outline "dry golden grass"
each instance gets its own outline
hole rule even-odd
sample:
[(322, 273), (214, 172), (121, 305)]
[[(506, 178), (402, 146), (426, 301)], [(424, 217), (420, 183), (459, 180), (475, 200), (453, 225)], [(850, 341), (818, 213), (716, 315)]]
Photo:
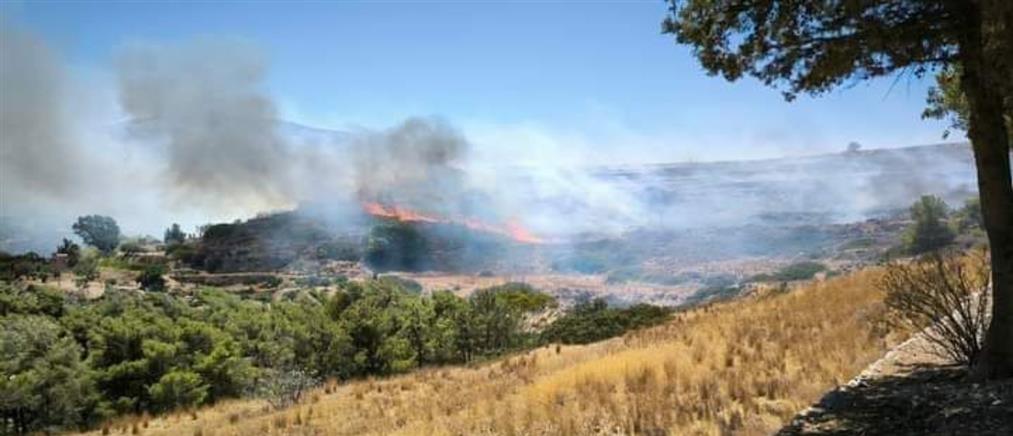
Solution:
[[(583, 346), (549, 346), (482, 365), (458, 368), (434, 368), (383, 380), (365, 380), (319, 388), (303, 403), (278, 412), (257, 401), (235, 401), (200, 410), (194, 420), (185, 412), (152, 420), (142, 434), (205, 435), (298, 434), (462, 434), (721, 434), (769, 434), (831, 387), (847, 381), (884, 352), (890, 342), (879, 320), (884, 310), (881, 296), (872, 285), (880, 271), (868, 270), (810, 285), (786, 294), (759, 295), (680, 314), (668, 324), (605, 342)], [(127, 419), (110, 425), (112, 434), (134, 428)]]

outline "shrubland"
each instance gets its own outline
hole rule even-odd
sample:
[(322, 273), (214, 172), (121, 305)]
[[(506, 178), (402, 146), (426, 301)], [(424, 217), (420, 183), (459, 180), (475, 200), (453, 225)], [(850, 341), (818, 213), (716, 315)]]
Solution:
[(302, 395), (302, 400), (280, 411), (261, 401), (226, 402), (190, 413), (177, 413), (153, 420), (142, 416), (109, 422), (109, 432), (129, 431), (142, 425), (144, 434), (436, 434), (769, 434), (828, 389), (849, 379), (902, 338), (904, 331), (892, 331), (884, 321), (887, 312), (882, 293), (875, 289), (883, 271), (870, 269), (804, 285), (790, 292), (759, 292), (739, 299), (679, 312), (660, 325), (627, 333), (622, 337), (584, 345), (552, 345), (516, 351), (495, 360), (475, 362), (463, 367), (431, 367), (392, 377), (329, 382)]
[[(17, 432), (88, 428), (115, 416), (153, 414), (192, 409), (233, 398), (258, 397), (278, 408), (299, 401), (303, 393), (326, 380), (343, 381), (372, 377), (385, 377), (421, 368), (474, 363), (540, 346), (545, 339), (523, 326), (528, 314), (558, 307), (556, 300), (524, 284), (512, 283), (477, 291), (466, 299), (443, 290), (422, 296), (416, 284), (390, 275), (363, 282), (341, 281), (334, 287), (287, 291), (268, 299), (250, 299), (215, 288), (201, 288), (189, 294), (154, 292), (165, 290), (162, 265), (145, 267), (137, 279), (145, 291), (108, 288), (99, 299), (87, 300), (41, 284), (0, 282), (0, 359), (0, 430)], [(610, 337), (646, 323), (633, 317), (618, 326), (595, 325), (595, 338)], [(562, 329), (551, 338), (563, 342), (580, 342), (580, 332)], [(97, 268), (98, 259), (87, 255), (75, 267)], [(668, 313), (649, 311), (655, 320)]]

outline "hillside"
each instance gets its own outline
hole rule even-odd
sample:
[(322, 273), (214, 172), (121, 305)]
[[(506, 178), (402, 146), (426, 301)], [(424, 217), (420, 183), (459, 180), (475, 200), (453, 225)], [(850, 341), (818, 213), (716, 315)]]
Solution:
[(116, 433), (221, 435), (268, 434), (717, 434), (728, 431), (744, 434), (770, 434), (830, 388), (848, 380), (881, 355), (901, 335), (888, 333), (878, 321), (883, 311), (882, 298), (871, 286), (880, 272), (870, 269), (812, 284), (790, 292), (762, 291), (746, 298), (680, 313), (669, 323), (612, 340), (583, 346), (551, 346), (470, 367), (429, 368), (401, 376), (328, 384), (304, 396), (300, 404), (276, 411), (262, 401), (233, 401), (195, 411), (156, 418), (124, 418), (109, 425), (103, 432)]

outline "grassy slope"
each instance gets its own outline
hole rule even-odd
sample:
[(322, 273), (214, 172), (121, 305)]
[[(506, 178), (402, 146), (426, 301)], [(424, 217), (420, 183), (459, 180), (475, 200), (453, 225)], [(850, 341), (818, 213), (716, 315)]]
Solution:
[(871, 286), (879, 272), (870, 270), (818, 283), (787, 294), (753, 297), (683, 313), (670, 323), (616, 339), (585, 346), (549, 347), (478, 366), (462, 368), (434, 368), (384, 380), (366, 380), (326, 387), (309, 394), (303, 403), (282, 411), (271, 411), (260, 401), (239, 401), (221, 404), (191, 414), (183, 413), (156, 419), (122, 420), (111, 432), (130, 431), (135, 425), (142, 434), (206, 435), (297, 434), (664, 434), (718, 434), (723, 429), (742, 434), (767, 434), (781, 426), (797, 412), (834, 385), (848, 380), (885, 351), (889, 342), (877, 327), (883, 308), (880, 296)]

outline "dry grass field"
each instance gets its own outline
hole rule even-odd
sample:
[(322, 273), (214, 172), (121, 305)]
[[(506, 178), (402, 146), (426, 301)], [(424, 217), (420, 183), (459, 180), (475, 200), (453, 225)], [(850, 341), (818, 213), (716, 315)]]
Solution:
[(329, 384), (308, 394), (302, 403), (276, 412), (260, 401), (234, 401), (187, 413), (155, 418), (137, 417), (118, 420), (101, 431), (111, 433), (196, 435), (313, 434), (403, 434), (407, 435), (544, 434), (770, 434), (828, 389), (853, 377), (900, 339), (900, 333), (888, 334), (881, 321), (884, 311), (881, 295), (872, 286), (880, 271), (870, 269), (781, 293), (771, 292), (681, 313), (668, 324), (588, 346), (551, 346), (469, 367), (426, 369), (394, 378)]

